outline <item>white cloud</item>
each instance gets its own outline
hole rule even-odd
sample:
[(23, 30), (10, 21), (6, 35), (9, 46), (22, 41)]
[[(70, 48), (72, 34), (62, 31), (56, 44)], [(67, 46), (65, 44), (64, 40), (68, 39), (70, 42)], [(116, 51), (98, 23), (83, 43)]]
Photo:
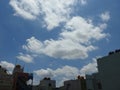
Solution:
[(63, 39), (59, 40), (55, 40), (57, 41), (53, 40), (49, 40), (45, 41), (45, 45), (46, 47), (44, 49), (44, 54), (50, 56), (51, 57), (65, 59), (79, 59), (79, 58), (83, 59), (87, 57), (88, 57), (88, 56), (87, 52), (96, 49), (92, 46), (88, 46), (88, 48), (86, 45), (86, 47), (76, 42), (71, 41), (73, 40), (66, 39)]
[(13, 70), (15, 65), (6, 61), (0, 61), (0, 65), (4, 68), (8, 70), (8, 71), (10, 74)]
[(42, 69), (34, 71), (35, 74), (42, 77), (42, 78), (47, 77), (52, 77), (53, 75), (54, 74), (52, 69), (48, 68), (45, 70), (46, 69)]
[(13, 8), (15, 11), (15, 15), (20, 16), (26, 19), (32, 20), (37, 19), (39, 19), (39, 17), (43, 17), (43, 19), (48, 30), (53, 29), (53, 28), (58, 26), (61, 22), (65, 22), (69, 17), (71, 12), (72, 12), (73, 8), (73, 5), (75, 5), (77, 0), (10, 0), (10, 4)]
[[(77, 1), (80, 1), (82, 5), (86, 4), (88, 0), (10, 0), (10, 5), (14, 8), (15, 12), (15, 15), (20, 16), (26, 19), (32, 20), (39, 19), (41, 16), (45, 25), (44, 25), (48, 30), (52, 30), (54, 28), (58, 26), (63, 22), (65, 22), (65, 26), (62, 28), (62, 32), (59, 35), (57, 39), (50, 39), (43, 41), (37, 40), (34, 36), (26, 40), (27, 44), (23, 45), (23, 49), (36, 55), (43, 54), (51, 57), (71, 60), (78, 59), (84, 59), (88, 57), (88, 53), (92, 51), (97, 49), (97, 47), (93, 45), (95, 41), (101, 40), (102, 39), (106, 37), (107, 35), (108, 34), (104, 33), (104, 29), (106, 29), (107, 25), (106, 23), (103, 23), (98, 26), (93, 24), (91, 20), (78, 16), (70, 16), (71, 13), (74, 12), (74, 5), (76, 5)], [(57, 78), (58, 80), (58, 84), (60, 85), (62, 81), (73, 78), (80, 74), (84, 75), (86, 74), (90, 74), (97, 71), (96, 67), (97, 65), (95, 60), (92, 61), (92, 62), (86, 65), (81, 69), (79, 69), (75, 67), (68, 66), (64, 66), (55, 70), (49, 68), (45, 69), (41, 69), (33, 72), (38, 76), (43, 77), (50, 77)], [(33, 61), (34, 56), (27, 54), (23, 54), (21, 53), (17, 58), (26, 62), (29, 63)], [(109, 12), (106, 12), (101, 14), (101, 16), (100, 16), (103, 21), (107, 21), (111, 18)]]
[(62, 85), (63, 81), (71, 79), (73, 79), (78, 76), (76, 75), (79, 75), (79, 71), (76, 67), (66, 66), (68, 65), (62, 67), (60, 68), (55, 69), (57, 70), (53, 70), (49, 68), (45, 69), (42, 69), (34, 71), (35, 74), (41, 78), (41, 79), (45, 77), (49, 77), (53, 78), (57, 80), (57, 86), (58, 86)]
[(66, 77), (76, 77), (79, 73), (79, 71), (76, 67), (68, 66), (67, 65), (61, 68), (56, 69), (54, 73), (56, 75), (54, 76), (59, 76), (61, 73), (62, 77), (64, 75)]
[[(37, 18), (42, 17), (45, 23), (45, 28), (46, 26), (48, 30), (54, 29), (52, 28), (59, 26), (60, 23), (65, 22), (65, 26), (63, 27), (62, 28), (62, 32), (61, 32), (56, 40), (52, 39), (44, 40), (46, 41), (41, 41), (35, 38), (36, 37), (32, 37), (29, 39), (27, 39), (27, 44), (25, 45), (23, 45), (23, 50), (24, 49), (35, 54), (43, 54), (51, 57), (65, 59), (84, 59), (88, 57), (88, 53), (92, 51), (97, 49), (96, 46), (93, 45), (93, 42), (97, 41), (106, 37), (108, 35), (102, 31), (107, 27), (107, 24), (105, 23), (101, 24), (98, 26), (94, 25), (92, 22), (92, 20), (88, 19), (88, 20), (82, 17), (78, 16), (70, 16), (74, 8), (74, 4), (75, 6), (78, 1), (79, 0), (28, 0), (30, 1), (22, 0), (10, 0), (10, 4), (15, 10), (16, 12), (17, 13), (15, 14), (28, 19), (33, 19)], [(32, 57), (31, 57), (27, 55), (21, 56), (21, 57), (24, 62), (24, 60), (27, 61), (32, 61)], [(104, 18), (107, 18), (108, 15), (109, 17), (109, 13), (107, 12), (100, 16)], [(83, 4), (87, 3), (87, 0), (80, 0), (81, 4)]]
[(104, 24), (100, 24), (100, 26), (96, 26), (92, 24), (92, 19), (90, 23), (89, 21), (91, 20), (87, 20), (79, 16), (75, 16), (77, 17), (73, 17), (70, 21), (69, 20), (65, 26), (65, 29), (60, 35), (66, 39), (73, 39), (71, 40), (76, 41), (80, 43), (87, 44), (85, 43), (89, 43), (92, 41), (90, 41), (91, 39), (98, 40), (102, 39), (103, 38), (107, 36), (105, 35), (107, 34), (103, 33), (103, 30), (107, 27), (103, 26), (105, 27), (104, 29), (102, 25)]
[[(89, 46), (83, 46), (78, 43), (73, 42), (72, 40), (67, 39), (55, 40), (57, 41), (50, 39), (52, 40), (45, 40), (42, 45), (43, 45), (43, 47), (39, 46), (41, 47), (38, 47), (38, 44), (33, 43), (35, 44), (30, 43), (33, 41), (38, 41), (36, 38), (32, 37), (31, 38), (27, 40), (27, 45), (23, 45), (24, 49), (31, 52), (35, 54), (43, 54), (51, 57), (65, 59), (75, 59), (79, 58), (83, 59), (87, 57), (88, 57), (88, 56), (87, 52), (91, 51), (95, 49), (96, 48), (91, 45)], [(31, 48), (29, 47), (33, 45), (35, 47), (31, 47)], [(37, 46), (39, 49), (36, 49)], [(40, 40), (39, 42), (41, 43)]]
[[(80, 69), (75, 67), (69, 66), (67, 65), (60, 68), (58, 68), (54, 70), (49, 68), (45, 69), (41, 69), (37, 70), (34, 71), (35, 75), (37, 75), (37, 79), (39, 77), (41, 79), (43, 79), (45, 77), (49, 77), (56, 80), (57, 82), (57, 86), (61, 86), (65, 80), (67, 80), (76, 79), (78, 75), (83, 76), (85, 76), (85, 74), (91, 74), (97, 72), (97, 66), (96, 68), (97, 64), (97, 63), (95, 59), (93, 59), (92, 62), (91, 62), (84, 66)], [(36, 83), (37, 85), (37, 82)]]
[(41, 53), (43, 51), (40, 49), (44, 48), (43, 45), (43, 43), (35, 38), (36, 37), (31, 37), (31, 38), (26, 40), (27, 44), (28, 45), (23, 45), (22, 48), (26, 50), (37, 54), (37, 53)]
[(93, 59), (92, 62), (82, 67), (82, 69), (80, 71), (81, 75), (85, 76), (83, 75), (87, 74), (91, 74), (97, 72), (98, 72), (97, 66), (97, 62), (96, 59)]
[(103, 13), (100, 15), (100, 18), (104, 21), (108, 21), (110, 18), (110, 13), (107, 11)]
[(25, 45), (23, 45), (23, 49), (24, 49), (35, 54), (43, 54), (51, 57), (65, 59), (84, 59), (88, 57), (88, 53), (92, 51), (97, 49), (97, 47), (95, 46), (93, 46), (93, 41), (97, 41), (106, 37), (108, 35), (105, 33), (103, 33), (103, 31), (106, 27), (107, 26), (106, 24), (102, 24), (98, 26), (92, 25), (92, 19), (90, 23), (89, 20), (87, 20), (79, 16), (75, 17), (74, 17), (68, 21), (64, 27), (62, 32), (59, 35), (58, 39), (54, 40), (52, 39), (43, 41), (40, 41), (34, 37), (30, 37), (32, 38), (26, 40), (27, 42), (27, 44)]
[(31, 20), (40, 19), (38, 18), (42, 17), (45, 23), (44, 27), (45, 25), (49, 31), (50, 30), (54, 28), (55, 27), (59, 26), (60, 23), (65, 22), (69, 19), (70, 15), (70, 14), (74, 12), (74, 5), (76, 5), (76, 3), (80, 2), (81, 5), (83, 5), (87, 3), (87, 0), (10, 0), (9, 4), (12, 6), (15, 11), (14, 15), (23, 17), (23, 18)]
[(38, 0), (10, 0), (10, 4), (16, 12), (15, 13), (14, 15), (20, 16), (26, 19), (30, 19), (31, 20), (36, 18), (40, 13), (40, 8), (38, 7), (39, 5)]
[(81, 4), (84, 5), (87, 3), (87, 0), (80, 0)]
[(41, 5), (42, 11), (44, 14), (44, 20), (47, 26), (47, 30), (48, 28), (49, 30), (54, 28), (55, 27), (60, 26), (58, 25), (62, 22), (64, 22), (70, 17), (70, 13), (72, 12), (73, 7), (72, 7), (75, 3), (76, 0), (48, 0), (50, 1), (46, 0), (42, 0), (40, 1)]
[(27, 63), (32, 63), (33, 61), (33, 56), (32, 56), (28, 54), (19, 53), (19, 56), (17, 56), (18, 59), (23, 61)]

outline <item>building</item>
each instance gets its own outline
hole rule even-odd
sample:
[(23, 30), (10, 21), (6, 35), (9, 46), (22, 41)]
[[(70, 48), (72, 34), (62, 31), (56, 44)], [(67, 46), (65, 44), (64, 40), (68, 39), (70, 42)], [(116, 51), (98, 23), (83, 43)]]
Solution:
[(32, 83), (31, 81), (31, 85), (27, 85), (27, 81), (31, 80), (29, 79), (33, 80), (33, 74), (25, 72), (24, 73), (24, 68), (19, 65), (16, 65), (13, 71), (13, 89), (11, 90), (32, 90)]
[(39, 87), (39, 85), (33, 85), (32, 88), (32, 90), (40, 90)]
[(99, 73), (95, 73), (91, 75), (86, 75), (86, 86), (87, 90), (102, 90), (101, 79), (100, 81)]
[(69, 80), (64, 82), (64, 90), (86, 90), (86, 83), (84, 77), (77, 76), (79, 77), (75, 80)]
[(94, 90), (94, 89), (93, 76), (91, 75), (86, 75), (86, 86), (87, 90)]
[(63, 86), (59, 87), (58, 87), (54, 90), (65, 90), (65, 87)]
[(100, 76), (102, 86), (102, 90), (120, 90), (120, 50), (115, 50), (117, 51), (111, 52), (110, 51), (109, 55), (98, 59), (97, 61), (98, 65), (99, 76)]
[(0, 90), (32, 90), (32, 82), (31, 85), (27, 85), (27, 81), (31, 79), (32, 81), (33, 79), (33, 74), (24, 72), (24, 70), (20, 65), (16, 65), (13, 71), (13, 74), (8, 74), (6, 69), (0, 66)]
[(81, 84), (80, 80), (67, 80), (69, 81), (65, 81), (64, 84), (64, 89), (67, 90), (81, 90)]
[(13, 80), (12, 75), (8, 74), (6, 69), (1, 66), (0, 67), (0, 90), (12, 90), (13, 82)]
[(51, 80), (50, 78), (45, 77), (42, 81), (41, 79), (39, 86), (38, 85), (39, 89), (37, 90), (55, 90), (56, 86), (56, 81), (55, 80)]

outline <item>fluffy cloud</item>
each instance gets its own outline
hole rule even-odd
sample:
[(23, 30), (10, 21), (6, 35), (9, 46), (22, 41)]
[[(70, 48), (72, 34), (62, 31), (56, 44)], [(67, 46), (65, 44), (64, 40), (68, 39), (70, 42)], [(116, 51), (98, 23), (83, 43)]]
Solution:
[(72, 7), (75, 3), (76, 0), (48, 0), (50, 1), (46, 0), (40, 0), (42, 10), (44, 14), (44, 21), (46, 22), (47, 28), (47, 29), (51, 30), (49, 29), (53, 29), (53, 28), (58, 26), (61, 22), (65, 22), (70, 16), (71, 11), (72, 13)]
[(100, 26), (96, 26), (92, 24), (92, 20), (87, 20), (79, 16), (75, 16), (77, 17), (73, 17), (70, 21), (68, 21), (65, 27), (65, 29), (60, 35), (66, 39), (70, 39), (77, 42), (85, 44), (89, 44), (90, 43), (92, 39), (97, 40), (99, 40), (105, 37), (106, 35), (107, 34), (103, 33), (103, 29), (107, 28), (106, 27), (105, 25), (101, 24)]
[(80, 0), (81, 4), (85, 5), (87, 2), (87, 0)]
[(5, 68), (11, 73), (14, 67), (14, 64), (10, 63), (6, 61), (0, 61), (0, 65), (4, 68)]
[(108, 21), (110, 18), (110, 14), (107, 10), (106, 12), (102, 13), (100, 16), (103, 21)]
[(44, 23), (45, 21), (45, 26), (47, 26), (47, 29), (50, 29), (48, 30), (52, 29), (57, 26), (62, 22), (66, 21), (69, 18), (71, 11), (72, 13), (73, 5), (75, 5), (77, 0), (10, 0), (10, 4), (13, 8), (15, 11), (15, 15), (20, 16), (26, 19), (32, 20), (37, 19), (39, 19), (39, 17), (43, 17)]
[(40, 9), (39, 5), (38, 0), (28, 0), (30, 1), (26, 0), (10, 0), (10, 4), (16, 12), (15, 13), (14, 15), (20, 16), (26, 19), (30, 19), (31, 20), (36, 18), (40, 13)]
[(38, 76), (45, 77), (52, 77), (63, 76), (64, 75), (66, 77), (71, 77), (72, 75), (72, 77), (77, 75), (79, 72), (79, 70), (77, 68), (69, 66), (65, 65), (67, 66), (65, 66), (61, 68), (55, 69), (57, 70), (53, 70), (49, 68), (48, 67), (45, 71), (44, 69), (34, 71), (34, 74), (35, 72)]
[(98, 72), (97, 63), (97, 58), (100, 58), (102, 56), (97, 56), (97, 57), (92, 59), (91, 62), (90, 62), (82, 67), (80, 70), (80, 75), (85, 76), (86, 74), (91, 75), (89, 74), (97, 73)]
[(45, 69), (35, 70), (34, 72), (38, 77), (39, 75), (40, 79), (44, 78), (45, 77), (50, 77), (56, 80), (57, 80), (57, 86), (58, 86), (62, 85), (63, 81), (73, 79), (77, 77), (78, 75), (82, 75), (85, 76), (85, 74), (91, 74), (97, 72), (97, 67), (96, 69), (97, 63), (95, 59), (93, 59), (93, 61), (84, 66), (80, 69), (76, 68), (77, 67), (67, 66), (67, 65), (60, 68), (58, 68), (54, 70), (49, 68)]
[(26, 19), (32, 20), (39, 19), (41, 17), (43, 18), (45, 25), (49, 31), (50, 30), (53, 29), (55, 27), (60, 26), (58, 25), (62, 22), (66, 22), (69, 19), (70, 15), (70, 14), (74, 12), (74, 5), (76, 5), (76, 3), (80, 2), (81, 5), (85, 5), (87, 2), (87, 0), (10, 0), (9, 4), (12, 6), (15, 12), (14, 15), (22, 17)]
[(19, 56), (17, 56), (18, 59), (23, 61), (27, 63), (32, 63), (33, 61), (33, 56), (32, 56), (28, 54), (26, 54), (20, 53)]
[[(55, 41), (56, 40), (46, 40), (41, 44), (43, 45), (39, 47), (36, 45), (39, 45), (34, 43), (34, 47), (29, 47), (33, 45), (32, 44), (31, 42), (35, 41), (39, 41), (34, 37), (31, 37), (31, 38), (27, 40), (27, 45), (23, 45), (23, 48), (28, 51), (35, 54), (43, 54), (51, 57), (65, 59), (76, 59), (80, 58), (83, 59), (87, 57), (88, 57), (88, 56), (87, 52), (90, 51), (94, 50), (96, 48), (92, 46), (91, 45), (87, 47), (86, 45), (86, 47), (81, 45), (78, 43), (76, 43), (71, 40), (65, 39), (65, 40), (63, 39)], [(39, 49), (36, 49), (37, 46)], [(40, 40), (39, 42), (41, 43)]]
[(92, 62), (82, 67), (82, 69), (80, 71), (81, 75), (90, 74), (97, 72), (98, 72), (97, 66), (97, 62), (96, 59), (93, 59)]
[(64, 80), (68, 80), (74, 78), (79, 74), (79, 70), (75, 67), (67, 66), (67, 65), (60, 68), (58, 68), (55, 70), (49, 69), (51, 68), (37, 70), (33, 72), (38, 76), (42, 78), (41, 79), (45, 77), (51, 77), (57, 80), (57, 84), (58, 86), (62, 85), (62, 84)]
[(55, 40), (53, 39), (42, 41), (39, 40), (34, 37), (30, 37), (32, 38), (26, 40), (27, 42), (27, 44), (25, 45), (23, 45), (23, 49), (24, 49), (32, 53), (37, 54), (43, 54), (51, 57), (65, 59), (84, 59), (88, 57), (88, 53), (98, 48), (95, 47), (97, 46), (93, 46), (93, 42), (97, 41), (106, 37), (108, 35), (105, 33), (103, 33), (103, 31), (106, 27), (106, 24), (102, 24), (98, 26), (93, 25), (91, 21), (90, 23), (89, 20), (87, 20), (79, 16), (75, 17), (74, 17), (67, 22), (62, 31), (59, 35), (58, 39)]
[[(62, 28), (62, 32), (61, 32), (56, 40), (52, 39), (44, 40), (46, 41), (41, 41), (37, 39), (34, 37), (27, 39), (27, 44), (25, 45), (23, 45), (23, 50), (24, 49), (33, 53), (38, 54), (43, 54), (51, 57), (65, 59), (84, 59), (88, 57), (88, 53), (98, 48), (92, 44), (94, 42), (106, 37), (108, 35), (102, 31), (106, 28), (107, 24), (105, 23), (101, 24), (98, 26), (94, 25), (92, 22), (92, 20), (86, 19), (82, 17), (78, 16), (70, 16), (71, 14), (74, 10), (74, 5), (80, 1), (81, 3), (81, 5), (83, 5), (88, 2), (87, 1), (87, 0), (46, 0), (28, 0), (30, 1), (22, 0), (10, 0), (10, 5), (14, 8), (15, 12), (15, 14), (28, 19), (37, 19), (40, 17), (42, 17), (45, 24), (44, 26), (47, 27), (48, 30), (50, 30), (60, 25), (60, 23), (65, 22), (65, 24)], [(18, 58), (24, 61), (32, 61), (32, 57), (28, 55), (22, 55)], [(103, 18), (105, 22), (107, 20), (108, 20), (110, 16), (108, 12), (106, 12), (101, 15), (102, 20)], [(54, 4), (54, 8), (53, 6)]]

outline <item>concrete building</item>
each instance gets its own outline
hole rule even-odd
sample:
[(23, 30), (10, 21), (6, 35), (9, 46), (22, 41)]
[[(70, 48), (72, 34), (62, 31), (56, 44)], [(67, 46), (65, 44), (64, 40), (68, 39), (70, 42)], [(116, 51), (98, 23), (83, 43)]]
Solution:
[(86, 83), (84, 77), (82, 77), (78, 76), (78, 79), (74, 80), (69, 80), (64, 82), (64, 90), (86, 90)]
[(86, 75), (86, 86), (87, 90), (94, 90), (94, 89), (93, 76), (91, 75)]
[(67, 90), (81, 90), (81, 84), (80, 80), (67, 80), (69, 81), (65, 81), (64, 84), (64, 89)]
[(65, 88), (66, 87), (62, 86), (55, 89), (56, 90), (65, 90)]
[(99, 75), (99, 73), (95, 73), (91, 75), (86, 75), (86, 86), (87, 90), (102, 90), (102, 87)]
[(8, 74), (6, 69), (1, 66), (0, 67), (0, 90), (12, 90), (13, 82), (13, 80), (12, 75)]
[(51, 80), (50, 78), (45, 77), (44, 79), (40, 81), (40, 85), (38, 86), (39, 88), (39, 90), (55, 90), (56, 86), (56, 81), (55, 80)]
[(39, 87), (39, 85), (33, 85), (32, 90), (40, 90)]
[(97, 61), (98, 65), (98, 69), (102, 85), (102, 90), (120, 90), (120, 50), (115, 50), (117, 51), (111, 52), (110, 51), (109, 55), (98, 59)]
[(32, 81), (30, 86), (29, 84), (28, 86), (27, 81), (32, 80), (33, 82), (33, 74), (31, 73), (24, 72), (24, 68), (19, 65), (16, 65), (13, 71), (13, 89), (11, 90), (32, 90)]

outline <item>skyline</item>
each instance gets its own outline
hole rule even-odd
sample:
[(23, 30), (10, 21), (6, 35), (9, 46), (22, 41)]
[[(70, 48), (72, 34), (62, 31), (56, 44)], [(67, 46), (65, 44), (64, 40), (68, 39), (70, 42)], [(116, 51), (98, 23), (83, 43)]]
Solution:
[(119, 39), (120, 39), (119, 32), (120, 34), (119, 15), (120, 17), (119, 8), (120, 8), (119, 3), (120, 1), (116, 0), (107, 1), (107, 0), (102, 1), (90, 0), (48, 0), (50, 1), (44, 0), (28, 0), (30, 1), (22, 0), (1, 0), (0, 7), (0, 65), (7, 68), (11, 72), (14, 67), (15, 63), (23, 65), (25, 67), (25, 71), (32, 72), (34, 73), (34, 84), (39, 83), (39, 80), (47, 76), (57, 80), (57, 86), (61, 85), (61, 82), (77, 77), (78, 74), (83, 75), (92, 73), (97, 72), (97, 67), (96, 58), (102, 57), (107, 55), (110, 51), (114, 51), (115, 49), (119, 49), (120, 44)]

